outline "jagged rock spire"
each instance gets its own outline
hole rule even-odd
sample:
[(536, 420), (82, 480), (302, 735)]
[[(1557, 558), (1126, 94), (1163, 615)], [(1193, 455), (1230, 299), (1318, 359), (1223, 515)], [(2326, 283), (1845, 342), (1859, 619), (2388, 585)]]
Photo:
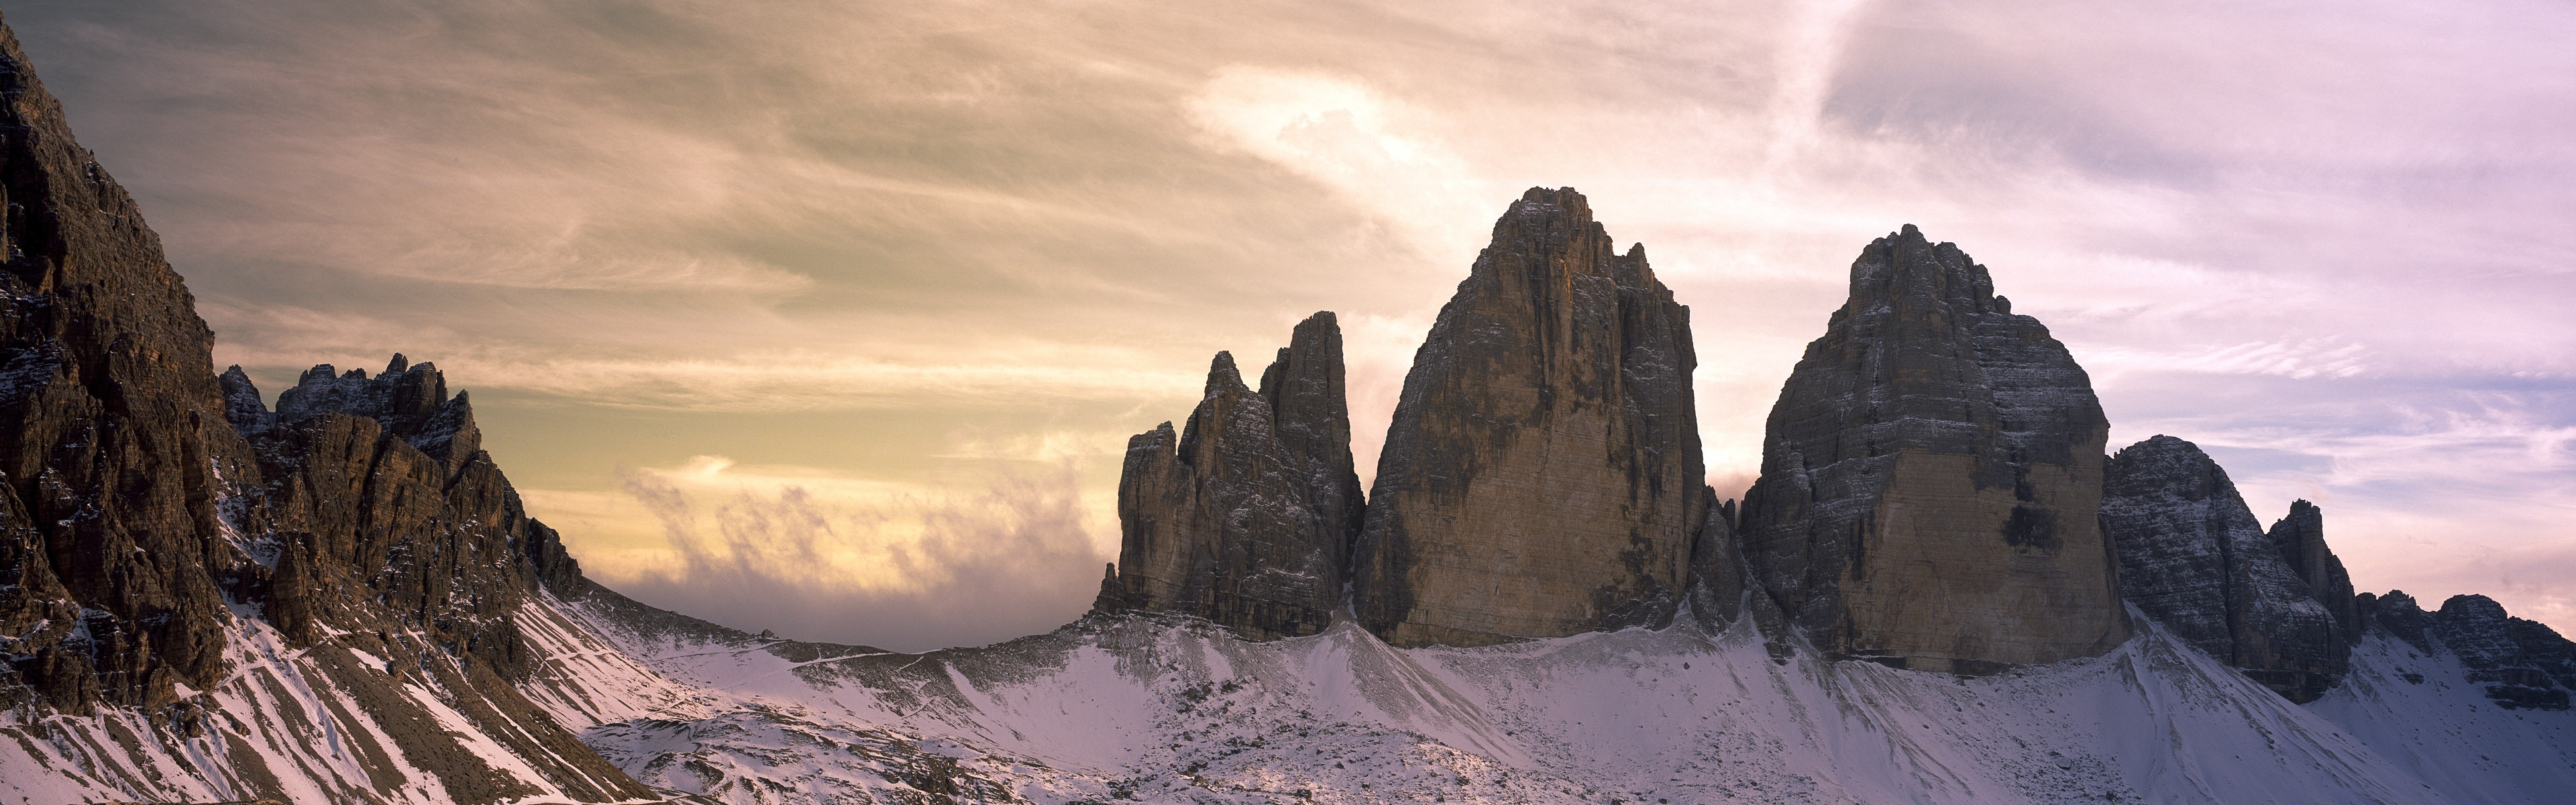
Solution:
[[(2297, 702), (2314, 701), (2349, 671), (2349, 650), (2341, 627), (2322, 596), (2337, 594), (2347, 610), (2355, 607), (2350, 591), (2314, 593), (2262, 528), (2223, 469), (2190, 441), (2161, 434), (2121, 450), (2107, 465), (2101, 520), (2118, 549), (2123, 597), (2190, 644)], [(2296, 530), (2276, 525), (2276, 535)], [(2320, 535), (2313, 549), (2324, 550)]]
[(1324, 629), (1341, 600), (1348, 547), (1362, 503), (1348, 447), (1349, 430), (1338, 325), (1331, 312), (1320, 312), (1302, 322), (1264, 375), (1259, 393), (1246, 387), (1229, 352), (1214, 356), (1202, 399), (1176, 439), (1170, 422), (1130, 439), (1118, 498), (1122, 530), (1120, 560), (1108, 570), (1095, 610), (1176, 612), (1204, 617), (1256, 638), (1307, 635)]
[(1693, 541), (1708, 505), (1690, 381), (1695, 362), (1687, 311), (1653, 275), (1641, 246), (1622, 254), (1575, 190), (1532, 188), (1496, 222), (1491, 240), (1419, 349), (1389, 430), (1354, 560), (1353, 604), (1364, 625), (1396, 645), (1471, 645), (1669, 621), (1681, 597)]
[(2107, 424), (2083, 370), (2036, 319), (2012, 313), (1985, 270), (1951, 243), (1931, 243), (1912, 224), (1869, 245), (1851, 267), (1848, 301), (1829, 319), (1826, 334), (1809, 344), (1768, 418), (1761, 476), (1742, 504), (1743, 554), (1765, 592), (1815, 645), (1835, 656), (1866, 658), (1901, 667), (1966, 672), (2100, 654), (2128, 636), (2107, 544), (2097, 522)]
[(2287, 516), (2275, 522), (2267, 534), (2291, 569), (2307, 586), (2312, 596), (2332, 614), (2338, 635), (2348, 644), (2358, 642), (2361, 631), (2361, 613), (2352, 582), (2342, 563), (2327, 546), (2324, 536), (2321, 509), (2311, 502), (2301, 499), (2293, 502)]

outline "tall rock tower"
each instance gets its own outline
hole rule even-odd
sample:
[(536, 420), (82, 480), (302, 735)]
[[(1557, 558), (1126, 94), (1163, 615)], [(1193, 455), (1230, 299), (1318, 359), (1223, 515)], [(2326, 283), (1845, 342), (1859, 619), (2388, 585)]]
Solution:
[(1106, 576), (1095, 612), (1154, 611), (1198, 615), (1255, 638), (1300, 636), (1322, 631), (1341, 602), (1350, 543), (1357, 530), (1362, 501), (1351, 455), (1340, 336), (1334, 314), (1322, 311), (1299, 324), (1256, 390), (1246, 387), (1230, 353), (1215, 355), (1202, 399), (1177, 438), (1169, 422), (1130, 440), (1118, 492), (1123, 541), (1119, 559)]
[(2128, 637), (2110, 546), (2098, 523), (2107, 423), (2083, 370), (2036, 319), (2011, 313), (2008, 299), (1994, 295), (1989, 273), (1951, 243), (1932, 244), (1910, 225), (1867, 246), (1851, 268), (1849, 298), (1797, 364), (1768, 420), (1762, 470), (1741, 511), (1742, 552), (1763, 590), (1817, 647), (1836, 657), (1869, 659), (1898, 667), (1968, 673), (2101, 654)]
[(1686, 308), (1652, 275), (1641, 246), (1621, 255), (1574, 190), (1533, 188), (1497, 221), (1492, 238), (1420, 347), (1389, 430), (1353, 564), (1353, 605), (1363, 624), (1395, 645), (1478, 645), (1631, 625), (1668, 623), (1684, 591), (1693, 540), (1708, 506), (1690, 379), (1695, 363)]
[(2327, 547), (2323, 533), (2322, 512), (2315, 504), (2302, 499), (2294, 501), (2287, 516), (2275, 522), (2267, 534), (2291, 569), (2307, 585), (2312, 597), (2334, 616), (2337, 631), (2347, 645), (2359, 642), (2362, 631), (2361, 613), (2350, 577), (2337, 556)]

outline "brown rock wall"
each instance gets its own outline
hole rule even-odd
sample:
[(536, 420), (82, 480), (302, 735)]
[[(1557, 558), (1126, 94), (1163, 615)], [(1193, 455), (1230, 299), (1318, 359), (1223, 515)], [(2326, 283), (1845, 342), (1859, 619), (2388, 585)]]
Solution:
[(1669, 621), (1683, 595), (1694, 539), (1706, 519), (1703, 470), (1688, 375), (1695, 365), (1687, 312), (1654, 277), (1641, 247), (1621, 254), (1574, 190), (1531, 189), (1495, 224), (1493, 239), (1440, 315), (1416, 357), (1391, 425), (1354, 560), (1353, 604), (1363, 624), (1396, 645), (1475, 645)]

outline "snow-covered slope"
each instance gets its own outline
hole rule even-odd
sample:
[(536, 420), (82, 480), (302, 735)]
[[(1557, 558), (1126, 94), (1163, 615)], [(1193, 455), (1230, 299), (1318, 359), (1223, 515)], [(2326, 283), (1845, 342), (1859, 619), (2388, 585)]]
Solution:
[[(491, 701), (477, 686), (461, 683), (469, 671), (444, 654), (425, 654), (435, 666), (388, 676), (388, 661), (334, 635), (307, 649), (291, 649), (274, 628), (245, 609), (236, 613), (226, 650), (233, 673), (207, 691), (186, 690), (180, 703), (158, 711), (104, 706), (85, 716), (23, 708), (0, 713), (0, 802), (67, 803), (128, 801), (215, 802), (281, 795), (288, 802), (450, 803), (459, 801), (566, 802), (590, 798), (567, 795), (557, 775), (582, 775), (582, 765), (552, 756), (541, 736), (551, 725), (517, 723), (508, 713), (525, 709)], [(668, 697), (594, 708), (599, 717), (630, 718), (645, 712), (681, 713), (685, 702)], [(559, 615), (543, 618), (553, 632), (575, 627)], [(553, 614), (532, 606), (534, 617)]]
[(1475, 649), (1395, 649), (1347, 625), (1311, 637), (1255, 644), (1191, 620), (1099, 619), (998, 646), (908, 656), (637, 623), (633, 611), (580, 603), (565, 610), (640, 662), (623, 689), (695, 688), (621, 718), (605, 708), (584, 739), (646, 783), (734, 802), (902, 801), (927, 794), (981, 801), (1434, 802), (2557, 802), (2576, 787), (2576, 714), (2502, 710), (2483, 698), (2446, 654), (2426, 655), (2401, 642), (2375, 639), (2361, 647), (2353, 685), (2302, 708), (2152, 628), (2108, 655), (1973, 679), (1798, 656), (1776, 663), (1748, 625), (1714, 636), (1689, 627), (1604, 633)]

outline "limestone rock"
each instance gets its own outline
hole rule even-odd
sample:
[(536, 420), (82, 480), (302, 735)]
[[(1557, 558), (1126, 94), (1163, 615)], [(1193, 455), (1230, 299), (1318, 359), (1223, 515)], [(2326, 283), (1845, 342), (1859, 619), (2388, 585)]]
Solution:
[(1687, 311), (1653, 275), (1641, 246), (1620, 255), (1578, 192), (1534, 187), (1496, 222), (1492, 238), (1418, 350), (1389, 430), (1354, 561), (1353, 605), (1363, 624), (1395, 645), (1476, 645), (1670, 621), (1683, 592), (1694, 537), (1703, 524), (1707, 504), (1690, 378), (1695, 363)]
[(2275, 522), (2267, 533), (2291, 569), (2307, 586), (2312, 596), (2332, 614), (2338, 635), (2348, 644), (2358, 641), (2361, 631), (2359, 603), (2349, 576), (2343, 565), (2327, 546), (2323, 533), (2321, 509), (2303, 499), (2294, 501), (2287, 516)]
[[(653, 793), (595, 754), (515, 689), (535, 659), (516, 618), (546, 580), (580, 578), (551, 531), (527, 518), (510, 486), (483, 451), (463, 394), (450, 399), (435, 368), (397, 363), (383, 376), (313, 374), (271, 414), (244, 372), (213, 373), (212, 336), (132, 200), (76, 142), (5, 25), (0, 32), (0, 282), (0, 707), (34, 720), (114, 708), (104, 723), (141, 725), (181, 717), (205, 729), (233, 730), (278, 713), (210, 713), (226, 699), (183, 692), (240, 689), (254, 680), (227, 675), (227, 658), (256, 650), (254, 619), (266, 620), (297, 646), (299, 657), (386, 728), (359, 741), (384, 739), (461, 803), (514, 801), (545, 793), (493, 767), (488, 747), (501, 746), (563, 794), (584, 801), (642, 801)], [(236, 785), (275, 787), (253, 754), (214, 761), (242, 765)], [(473, 723), (441, 723), (418, 703), (424, 689)], [(354, 671), (338, 661), (359, 651), (388, 663)], [(346, 770), (307, 770), (316, 780), (347, 777)], [(297, 711), (293, 719), (345, 719)]]
[(225, 673), (223, 633), (233, 621), (224, 596), (253, 564), (225, 536), (221, 502), (256, 472), (248, 446), (224, 423), (222, 393), (210, 369), (212, 333), (193, 311), (193, 300), (130, 197), (72, 137), (59, 105), (37, 79), (12, 35), (0, 33), (0, 269), (0, 468), (10, 500), (0, 510), (0, 636), (0, 708), (36, 699), (62, 710), (84, 712), (99, 703), (160, 706), (175, 702), (174, 685), (205, 686)]
[(2434, 629), (2431, 615), (2423, 610), (2413, 597), (2401, 591), (2394, 590), (2382, 595), (2363, 593), (2356, 596), (2357, 608), (2362, 615), (2365, 633), (2372, 629), (2382, 630), (2424, 651), (2434, 651), (2430, 633)]
[(2107, 423), (2084, 372), (2036, 319), (2011, 313), (2007, 299), (1994, 295), (1989, 273), (1952, 244), (1932, 244), (1910, 225), (1869, 245), (1852, 266), (1849, 298), (1797, 364), (1767, 422), (1762, 474), (1742, 504), (1742, 551), (1762, 588), (1814, 645), (1833, 656), (1869, 659), (1900, 667), (1970, 673), (2103, 653), (2126, 639), (2129, 630), (2117, 594), (2111, 549), (2097, 521)]
[[(2222, 468), (2191, 442), (2161, 434), (2121, 450), (2108, 464), (2100, 518), (2119, 551), (2122, 596), (2188, 643), (2296, 702), (2314, 701), (2349, 671), (2349, 648), (2338, 622), (2260, 525)], [(2275, 535), (2289, 535), (2300, 526), (2275, 527)], [(2348, 592), (2341, 597), (2348, 609), (2356, 606)], [(2310, 555), (2324, 551), (2320, 536)]]
[(1348, 550), (1363, 505), (1350, 455), (1340, 339), (1335, 317), (1326, 311), (1304, 321), (1263, 376), (1261, 390), (1246, 388), (1229, 353), (1217, 353), (1201, 401), (1177, 439), (1169, 423), (1130, 439), (1118, 496), (1122, 535), (1120, 558), (1109, 570), (1094, 610), (1174, 612), (1200, 616), (1260, 639), (1319, 633), (1341, 604)]
[(1314, 510), (1325, 525), (1344, 542), (1335, 552), (1346, 562), (1350, 542), (1357, 538), (1364, 518), (1365, 502), (1355, 469), (1346, 391), (1342, 340), (1335, 313), (1322, 310), (1296, 325), (1289, 345), (1281, 348), (1261, 376), (1259, 392), (1272, 409), (1275, 433), (1287, 457), (1301, 464), (1307, 477), (1306, 488)]
[(2482, 595), (2451, 596), (2432, 617), (2443, 645), (2458, 656), (2469, 671), (2469, 682), (2484, 684), (2489, 699), (2505, 709), (2569, 710), (2572, 691), (2576, 691), (2576, 645), (2543, 624), (2509, 616), (2498, 603)]

